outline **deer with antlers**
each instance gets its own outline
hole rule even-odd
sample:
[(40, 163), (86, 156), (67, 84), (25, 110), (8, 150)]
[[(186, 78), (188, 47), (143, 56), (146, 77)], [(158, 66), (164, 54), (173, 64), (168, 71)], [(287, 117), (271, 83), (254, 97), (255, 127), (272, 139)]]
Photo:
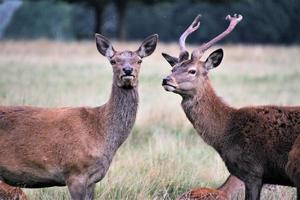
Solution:
[(242, 19), (242, 15), (237, 15), (231, 16), (229, 15), (225, 18), (230, 21), (228, 28), (222, 33), (210, 41), (202, 45), (193, 51), (190, 59), (185, 44), (186, 37), (197, 29), (200, 24), (200, 20), (199, 15), (182, 35), (179, 42), (180, 46), (180, 54), (178, 58), (163, 53), (164, 58), (173, 66), (171, 74), (163, 79), (162, 84), (165, 90), (176, 93), (182, 96), (182, 100), (181, 105), (187, 117), (199, 134), (207, 144), (211, 145), (219, 154), (225, 163), (230, 173), (242, 180), (245, 184), (246, 191), (245, 195), (247, 200), (256, 200), (260, 198), (260, 194), (263, 184), (276, 184), (297, 187), (298, 199), (300, 198), (300, 107), (290, 107), (266, 105), (266, 106), (245, 107), (237, 109), (226, 104), (216, 94), (211, 84), (208, 74), (210, 70), (217, 67), (221, 62), (223, 58), (223, 49), (218, 49), (211, 53), (205, 61), (200, 60), (206, 50), (229, 34)]
[(96, 42), (98, 50), (103, 56), (107, 57), (112, 66), (113, 74), (113, 80), (111, 94), (107, 103), (98, 107), (50, 108), (0, 106), (0, 179), (10, 185), (31, 188), (36, 188), (67, 185), (72, 200), (88, 200), (93, 199), (93, 193), (96, 183), (103, 179), (117, 150), (126, 139), (131, 131), (135, 121), (138, 104), (138, 79), (142, 59), (152, 54), (155, 50), (158, 39), (157, 35), (150, 36), (144, 40), (137, 51), (116, 51), (107, 38), (96, 33)]

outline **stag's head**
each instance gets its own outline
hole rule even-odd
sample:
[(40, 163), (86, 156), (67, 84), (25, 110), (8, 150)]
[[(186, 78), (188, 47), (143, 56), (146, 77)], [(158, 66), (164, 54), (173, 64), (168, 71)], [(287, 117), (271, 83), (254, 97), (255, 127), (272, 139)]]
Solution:
[(148, 37), (144, 40), (139, 48), (135, 51), (116, 51), (113, 47), (111, 43), (108, 39), (101, 35), (96, 33), (95, 35), (96, 39), (96, 43), (98, 51), (104, 56), (107, 57), (112, 66), (113, 70), (113, 80), (115, 84), (119, 87), (126, 89), (130, 89), (136, 87), (138, 83), (138, 78), (141, 64), (143, 58), (148, 56), (152, 54), (156, 47), (158, 39), (158, 35), (156, 34), (152, 35)]
[(216, 50), (210, 54), (206, 60), (202, 61), (201, 59), (205, 51), (207, 50), (214, 44), (222, 39), (232, 31), (238, 23), (242, 20), (242, 16), (236, 14), (232, 17), (229, 15), (225, 18), (230, 21), (230, 23), (227, 29), (222, 33), (210, 41), (202, 45), (198, 48), (194, 50), (190, 57), (185, 45), (185, 41), (187, 36), (199, 28), (200, 24), (200, 15), (197, 16), (192, 23), (187, 29), (181, 36), (179, 40), (180, 52), (179, 57), (174, 57), (169, 55), (165, 53), (162, 53), (163, 56), (168, 62), (172, 67), (172, 73), (168, 76), (164, 78), (162, 84), (165, 90), (177, 93), (183, 96), (187, 95), (191, 96), (195, 95), (197, 92), (202, 90), (198, 88), (204, 87), (205, 83), (208, 79), (207, 75), (208, 71), (218, 66), (221, 62), (223, 58), (223, 50), (221, 49)]

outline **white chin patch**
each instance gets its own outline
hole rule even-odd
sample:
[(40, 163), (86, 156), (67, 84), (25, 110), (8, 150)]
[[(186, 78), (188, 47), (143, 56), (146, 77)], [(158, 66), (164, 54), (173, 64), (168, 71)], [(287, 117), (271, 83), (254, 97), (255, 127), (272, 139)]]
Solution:
[(122, 87), (128, 88), (132, 88), (133, 87), (134, 77), (132, 76), (124, 76), (120, 79), (122, 79)]
[(122, 79), (124, 81), (132, 81), (134, 77), (132, 76), (123, 76)]
[(175, 87), (169, 85), (165, 85), (163, 86), (165, 90), (171, 92), (175, 91)]

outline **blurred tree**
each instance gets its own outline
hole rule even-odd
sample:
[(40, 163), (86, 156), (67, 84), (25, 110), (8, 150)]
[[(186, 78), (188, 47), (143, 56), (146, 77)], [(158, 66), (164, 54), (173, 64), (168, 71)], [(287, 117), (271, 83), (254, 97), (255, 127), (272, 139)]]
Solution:
[(126, 16), (128, 8), (128, 5), (130, 1), (132, 2), (144, 4), (148, 5), (152, 5), (156, 3), (161, 3), (167, 1), (172, 1), (170, 0), (130, 0), (114, 0), (114, 3), (116, 8), (118, 19), (118, 23), (117, 36), (119, 40), (125, 40), (127, 35), (126, 36), (127, 23), (126, 25), (127, 19), (126, 21), (127, 16)]
[(11, 1), (5, 0), (7, 1), (2, 1), (0, 0), (0, 40), (3, 36), (4, 30), (5, 30), (7, 26), (10, 22), (14, 14), (17, 10), (22, 4), (22, 1)]
[[(228, 26), (228, 22), (223, 18), (228, 14), (239, 13), (243, 15), (244, 19), (238, 26), (237, 30), (232, 33), (223, 42), (235, 43), (240, 42), (247, 43), (300, 44), (300, 0), (231, 0), (235, 2), (231, 4), (225, 3), (219, 3), (215, 0), (190, 0), (186, 1), (176, 0), (165, 0), (161, 1), (155, 0), (113, 0), (108, 2), (108, 0), (99, 0), (105, 2), (101, 5), (103, 8), (103, 21), (102, 33), (108, 35), (131, 40), (141, 39), (154, 31), (159, 34), (161, 41), (177, 41), (178, 37), (195, 16), (200, 13), (202, 14), (201, 28), (189, 37), (188, 42), (200, 44), (201, 43), (207, 41), (222, 31)], [(23, 0), (23, 4), (15, 13), (10, 22), (3, 31), (3, 38), (24, 39), (28, 38), (33, 39), (38, 38), (63, 39), (83, 39), (92, 38), (95, 24), (95, 10), (87, 0)], [(82, 6), (83, 3), (90, 6)], [(66, 2), (75, 3), (73, 4), (67, 4)], [(230, 0), (220, 0), (226, 2)], [(12, 0), (5, 0), (9, 2)]]
[(64, 1), (70, 3), (80, 3), (84, 4), (89, 7), (91, 7), (94, 11), (94, 17), (95, 21), (94, 26), (94, 32), (97, 33), (102, 33), (103, 19), (103, 13), (105, 8), (109, 2), (109, 0), (58, 0), (60, 1)]
[[(75, 39), (80, 40), (85, 39), (89, 39), (94, 38), (95, 28), (95, 13), (93, 8), (87, 6), (83, 6), (79, 4), (73, 4), (68, 6), (72, 8), (71, 9), (70, 18), (72, 30)], [(105, 10), (103, 17), (103, 25), (99, 26), (101, 27), (101, 33), (105, 35), (106, 29), (105, 25), (106, 21), (106, 17)]]
[(65, 40), (74, 38), (72, 27), (71, 17), (72, 8), (64, 3), (61, 2), (59, 3), (51, 1), (30, 1), (26, 0), (28, 1), (23, 1), (22, 5), (13, 16), (10, 23), (9, 23), (4, 32), (4, 38), (25, 39), (30, 39), (47, 38), (59, 40)]
[[(126, 21), (127, 23), (126, 17), (128, 5), (130, 1), (138, 3), (140, 3), (148, 5), (152, 5), (157, 3), (168, 2), (172, 2), (172, 0), (113, 0), (113, 2), (115, 6), (117, 14), (117, 38), (120, 40), (125, 40), (126, 38), (126, 28), (127, 26)], [(62, 1), (70, 3), (80, 3), (85, 5), (93, 9), (94, 11), (94, 32), (98, 33), (102, 33), (103, 31), (103, 15), (105, 7), (111, 2), (108, 0), (55, 0), (58, 1)], [(33, 1), (38, 1), (36, 0), (30, 0)], [(2, 0), (0, 0), (1, 3)]]
[(117, 36), (119, 40), (125, 40), (126, 38), (126, 28), (127, 26), (126, 21), (127, 23), (126, 17), (126, 13), (128, 5), (129, 0), (114, 0), (114, 3), (116, 8), (118, 21), (117, 28)]
[[(191, 0), (189, 1), (193, 3), (206, 2), (216, 4), (228, 4), (237, 2), (241, 1), (245, 1), (246, 0)], [(252, 0), (248, 0), (246, 1), (251, 1)]]
[[(103, 23), (103, 15), (105, 7), (111, 2), (108, 0), (57, 0), (60, 1), (64, 1), (70, 3), (81, 3), (86, 5), (90, 7), (94, 10), (95, 21), (94, 28), (94, 32), (101, 33), (102, 33)], [(113, 2), (116, 8), (117, 16), (118, 20), (117, 31), (117, 37), (121, 40), (125, 39), (126, 37), (126, 12), (129, 0), (113, 0)]]

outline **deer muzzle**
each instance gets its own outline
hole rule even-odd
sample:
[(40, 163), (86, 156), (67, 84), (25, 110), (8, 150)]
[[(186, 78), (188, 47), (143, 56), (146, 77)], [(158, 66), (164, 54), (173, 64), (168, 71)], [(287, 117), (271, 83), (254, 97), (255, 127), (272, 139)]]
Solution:
[(172, 92), (176, 90), (176, 85), (173, 80), (172, 77), (168, 76), (167, 77), (163, 79), (162, 84), (162, 85), (166, 91), (168, 91)]

